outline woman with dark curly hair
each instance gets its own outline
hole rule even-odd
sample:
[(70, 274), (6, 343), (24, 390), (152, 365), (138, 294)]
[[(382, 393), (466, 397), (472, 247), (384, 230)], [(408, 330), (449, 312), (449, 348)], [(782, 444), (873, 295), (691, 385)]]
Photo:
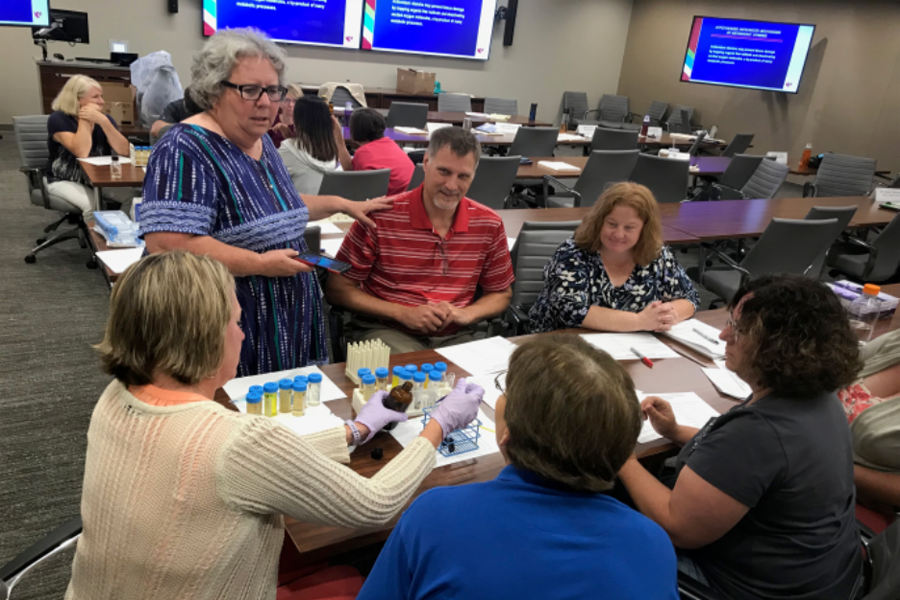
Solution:
[(657, 432), (682, 447), (676, 462), (678, 473), (673, 490), (667, 488), (631, 458), (618, 474), (640, 510), (665, 529), (676, 546), (682, 549), (678, 569), (729, 598), (852, 599), (862, 567), (854, 511), (853, 457), (850, 430), (835, 391), (853, 381), (861, 366), (857, 342), (837, 297), (824, 284), (798, 276), (766, 276), (744, 284), (730, 301), (731, 318), (719, 337), (726, 342), (726, 365), (751, 386), (752, 396), (698, 430), (678, 424), (668, 403), (658, 398), (648, 397), (641, 406)]

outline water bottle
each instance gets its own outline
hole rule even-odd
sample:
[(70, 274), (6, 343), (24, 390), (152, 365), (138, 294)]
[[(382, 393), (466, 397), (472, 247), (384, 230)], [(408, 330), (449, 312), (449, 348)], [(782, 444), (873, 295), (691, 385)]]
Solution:
[(349, 122), (353, 111), (352, 103), (348, 100), (345, 104), (344, 110), (343, 121), (344, 126), (349, 126)]
[(119, 161), (119, 156), (114, 153), (111, 157), (110, 170), (110, 174), (112, 179), (121, 179), (122, 175), (122, 167)]
[(800, 165), (799, 164), (800, 169), (806, 169), (808, 166), (811, 157), (812, 147), (811, 143), (807, 143), (801, 158)]
[(534, 122), (536, 119), (537, 103), (532, 103), (530, 107), (529, 118), (529, 122)]
[(648, 130), (650, 126), (651, 120), (649, 115), (645, 115), (640, 132), (640, 137), (646, 137), (648, 133)]
[(872, 284), (865, 284), (861, 295), (852, 302), (849, 307), (849, 317), (851, 326), (861, 343), (866, 343), (871, 339), (875, 323), (879, 316), (881, 308), (881, 302), (877, 297), (880, 292), (880, 286)]

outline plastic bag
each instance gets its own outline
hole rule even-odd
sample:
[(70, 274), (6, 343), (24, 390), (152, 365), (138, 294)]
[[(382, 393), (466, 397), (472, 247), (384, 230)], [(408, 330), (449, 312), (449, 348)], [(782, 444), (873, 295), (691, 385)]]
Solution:
[(131, 64), (131, 80), (137, 91), (137, 102), (140, 109), (139, 118), (141, 126), (149, 128), (160, 116), (168, 104), (183, 97), (183, 90), (177, 73), (172, 64), (170, 54), (164, 51), (159, 51), (146, 55)]

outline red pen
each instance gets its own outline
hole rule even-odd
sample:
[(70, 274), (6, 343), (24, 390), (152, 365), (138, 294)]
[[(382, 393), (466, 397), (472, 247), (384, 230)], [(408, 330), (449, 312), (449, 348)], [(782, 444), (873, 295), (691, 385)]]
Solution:
[(636, 349), (632, 347), (630, 348), (631, 352), (637, 356), (641, 361), (643, 363), (650, 368), (653, 368), (653, 362)]

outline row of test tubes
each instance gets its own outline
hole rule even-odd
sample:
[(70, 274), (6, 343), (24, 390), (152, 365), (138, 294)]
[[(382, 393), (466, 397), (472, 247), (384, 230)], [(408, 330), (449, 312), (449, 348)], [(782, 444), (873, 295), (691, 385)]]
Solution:
[(377, 391), (390, 391), (393, 387), (401, 386), (406, 382), (411, 381), (413, 385), (412, 390), (413, 399), (412, 408), (418, 410), (435, 406), (438, 400), (448, 393), (455, 383), (455, 374), (447, 371), (447, 365), (443, 361), (432, 364), (426, 362), (419, 366), (410, 363), (404, 366), (395, 366), (391, 372), (385, 367), (377, 368), (374, 374), (367, 368), (358, 368), (357, 375), (360, 381), (360, 390), (363, 397), (367, 400)]
[(247, 414), (264, 415), (270, 417), (274, 417), (280, 414), (291, 414), (296, 417), (304, 416), (307, 407), (318, 406), (321, 402), (321, 389), (322, 375), (318, 373), (311, 373), (307, 375), (299, 375), (291, 379), (286, 378), (276, 382), (269, 382), (262, 386), (258, 385), (251, 386), (246, 396)]

